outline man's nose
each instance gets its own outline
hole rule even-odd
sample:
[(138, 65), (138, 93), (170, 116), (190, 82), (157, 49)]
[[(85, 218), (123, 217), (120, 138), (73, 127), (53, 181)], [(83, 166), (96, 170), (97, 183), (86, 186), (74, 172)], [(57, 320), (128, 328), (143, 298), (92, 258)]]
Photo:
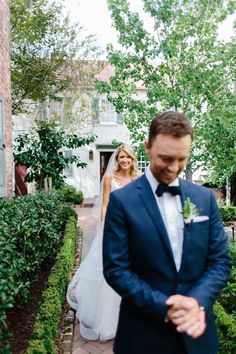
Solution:
[(179, 170), (179, 162), (177, 161), (173, 161), (168, 167), (171, 172), (173, 172), (177, 173)]

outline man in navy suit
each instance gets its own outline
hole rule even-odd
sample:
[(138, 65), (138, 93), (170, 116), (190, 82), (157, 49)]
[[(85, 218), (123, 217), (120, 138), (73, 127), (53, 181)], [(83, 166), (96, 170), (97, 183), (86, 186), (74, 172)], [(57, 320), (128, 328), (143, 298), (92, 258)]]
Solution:
[(183, 113), (167, 111), (153, 119), (145, 147), (150, 163), (144, 175), (123, 188), (111, 193), (105, 221), (103, 249), (104, 275), (108, 283), (122, 298), (117, 332), (114, 344), (114, 354), (215, 354), (218, 350), (218, 342), (212, 307), (219, 292), (227, 282), (231, 266), (231, 262), (228, 256), (227, 240), (213, 193), (208, 189), (177, 177), (187, 165), (192, 139), (192, 128), (189, 120)]

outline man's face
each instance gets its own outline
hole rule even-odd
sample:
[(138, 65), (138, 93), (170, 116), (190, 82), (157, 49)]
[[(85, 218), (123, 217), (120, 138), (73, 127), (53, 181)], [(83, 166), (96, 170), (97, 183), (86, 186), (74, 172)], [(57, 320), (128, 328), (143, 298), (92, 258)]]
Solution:
[(182, 137), (175, 137), (170, 135), (164, 134), (158, 134), (151, 144), (149, 141), (145, 142), (145, 149), (150, 161), (150, 168), (152, 173), (155, 177), (160, 183), (169, 184), (174, 181), (177, 177), (183, 170), (187, 163), (190, 151), (191, 143), (191, 136), (188, 134)]

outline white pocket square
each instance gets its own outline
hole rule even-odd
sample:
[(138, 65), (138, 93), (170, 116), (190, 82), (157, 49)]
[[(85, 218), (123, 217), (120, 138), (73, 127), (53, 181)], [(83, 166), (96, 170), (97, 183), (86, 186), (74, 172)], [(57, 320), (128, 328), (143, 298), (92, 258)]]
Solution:
[(202, 222), (210, 219), (209, 218), (208, 216), (197, 216), (193, 219), (193, 223)]

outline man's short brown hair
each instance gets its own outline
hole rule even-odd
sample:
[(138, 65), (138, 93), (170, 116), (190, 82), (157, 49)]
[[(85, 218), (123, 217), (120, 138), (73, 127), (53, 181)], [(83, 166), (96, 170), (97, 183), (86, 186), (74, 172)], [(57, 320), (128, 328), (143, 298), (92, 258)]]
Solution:
[(171, 135), (177, 137), (182, 137), (189, 134), (193, 139), (193, 131), (192, 126), (190, 121), (185, 114), (181, 112), (171, 111), (168, 111), (161, 113), (155, 117), (152, 121), (150, 126), (148, 139), (151, 144), (158, 134), (162, 134)]

